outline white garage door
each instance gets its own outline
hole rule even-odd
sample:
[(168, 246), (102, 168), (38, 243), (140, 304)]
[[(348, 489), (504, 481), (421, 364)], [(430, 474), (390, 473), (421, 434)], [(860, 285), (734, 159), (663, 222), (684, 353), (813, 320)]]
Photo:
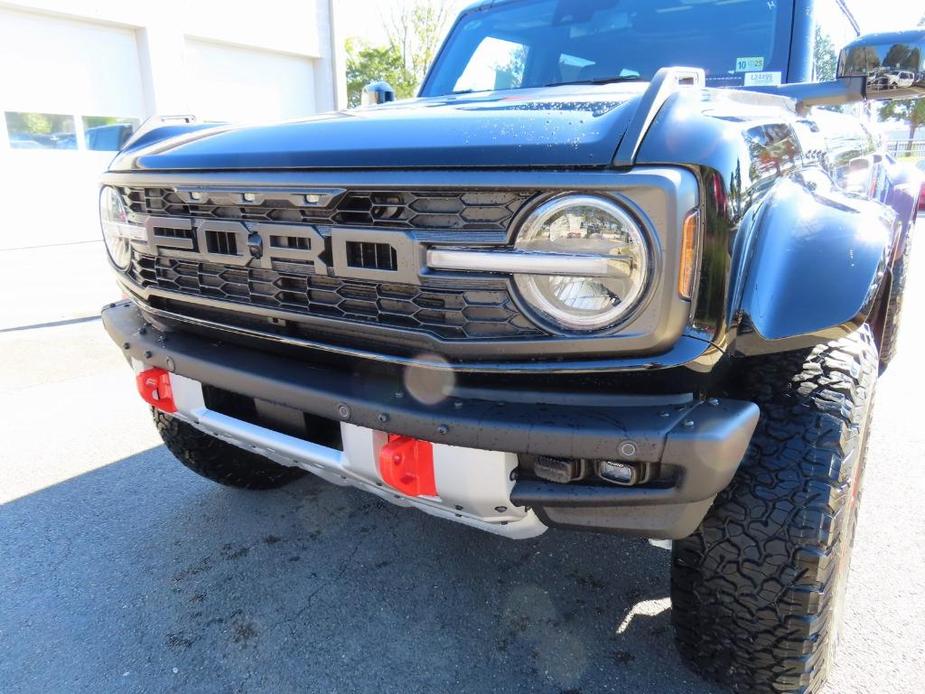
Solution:
[[(0, 247), (30, 245), (99, 238), (96, 217), (95, 191), (98, 177), (134, 123), (143, 119), (146, 111), (135, 31), (131, 29), (29, 13), (0, 9), (0, 140), (0, 205), (23, 214), (23, 222), (0, 229)], [(10, 237), (10, 228), (30, 231)]]
[(311, 59), (267, 51), (223, 45), (187, 38), (185, 54), (185, 72), (189, 112), (205, 120), (242, 121), (260, 121), (286, 119), (309, 115), (315, 112), (313, 63)]
[(0, 102), (6, 110), (13, 110), (100, 116), (141, 117), (145, 110), (140, 78), (139, 59), (134, 30), (0, 9)]

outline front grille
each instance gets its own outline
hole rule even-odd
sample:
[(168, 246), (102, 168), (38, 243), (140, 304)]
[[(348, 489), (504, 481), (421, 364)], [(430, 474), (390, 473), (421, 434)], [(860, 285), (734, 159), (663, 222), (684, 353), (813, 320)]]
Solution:
[[(382, 283), (317, 275), (303, 264), (275, 261), (273, 270), (235, 266), (135, 253), (129, 273), (137, 284), (188, 295), (293, 312), (305, 316), (323, 317), (364, 324), (376, 324), (424, 333), (446, 340), (529, 338), (544, 334), (519, 311), (507, 291), (502, 289), (451, 289), (435, 286)], [(390, 262), (381, 252), (369, 251), (374, 262)]]
[(285, 223), (409, 229), (505, 231), (514, 216), (534, 193), (503, 191), (351, 191), (335, 196), (327, 207), (315, 207), (304, 204), (304, 196), (288, 193), (265, 193), (259, 202), (247, 203), (239, 193), (202, 194), (208, 196), (196, 203), (187, 196), (169, 188), (150, 188), (122, 187), (123, 198), (133, 213), (144, 215), (190, 217), (205, 219), (229, 219)]
[[(192, 259), (135, 250), (129, 275), (138, 284), (191, 297), (207, 298), (229, 303), (220, 322), (253, 329), (261, 324), (269, 332), (287, 330), (294, 335), (320, 327), (312, 318), (327, 318), (348, 323), (387, 326), (447, 340), (533, 338), (546, 335), (519, 311), (503, 281), (449, 287), (432, 279), (421, 285), (403, 284), (385, 279), (358, 279), (316, 274), (312, 263), (294, 258), (291, 251), (310, 252), (311, 240), (281, 225), (302, 225), (420, 231), (503, 232), (536, 191), (444, 190), (407, 191), (326, 189), (322, 190), (191, 190), (162, 187), (121, 187), (124, 202), (138, 218), (147, 217), (279, 223), (281, 232), (263, 240), (269, 249), (285, 249), (271, 261), (272, 269), (242, 264), (241, 258), (249, 256), (244, 234), (207, 228), (199, 238), (194, 230), (155, 228), (158, 239), (177, 239), (167, 247), (211, 256), (207, 258)], [(344, 241), (344, 264), (367, 273), (401, 273), (400, 250), (380, 236), (366, 240), (361, 235)], [(297, 314), (276, 323), (251, 312), (234, 312), (234, 305), (258, 306)], [(328, 324), (330, 340), (342, 338), (336, 325)], [(364, 339), (375, 340), (372, 330), (364, 332)], [(198, 311), (189, 304), (180, 313)]]

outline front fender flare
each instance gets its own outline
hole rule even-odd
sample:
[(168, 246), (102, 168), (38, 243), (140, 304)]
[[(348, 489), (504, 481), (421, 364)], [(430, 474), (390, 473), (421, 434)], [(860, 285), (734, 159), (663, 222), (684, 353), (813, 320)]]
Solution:
[(730, 314), (740, 320), (736, 348), (737, 353), (747, 355), (799, 349), (837, 338), (856, 329), (866, 321), (873, 307), (886, 272), (894, 238), (895, 214), (882, 204), (849, 196), (818, 182), (810, 183), (798, 177), (779, 181), (769, 193), (742, 238), (736, 254), (740, 265), (734, 275), (742, 279), (732, 295), (739, 298)]

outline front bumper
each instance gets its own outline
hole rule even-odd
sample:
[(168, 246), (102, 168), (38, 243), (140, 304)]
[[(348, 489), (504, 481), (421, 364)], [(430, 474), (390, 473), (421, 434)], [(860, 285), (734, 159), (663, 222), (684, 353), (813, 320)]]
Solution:
[[(685, 397), (617, 396), (603, 394), (596, 400), (577, 400), (561, 393), (521, 398), (504, 391), (455, 392), (451, 387), (424, 402), (411, 395), (405, 378), (377, 373), (349, 373), (243, 347), (215, 342), (189, 333), (165, 331), (147, 323), (135, 305), (127, 302), (109, 306), (103, 313), (104, 327), (137, 367), (159, 367), (196, 384), (210, 384), (240, 395), (267, 401), (366, 430), (399, 434), (451, 447), (502, 453), (508, 456), (529, 455), (658, 464), (673, 475), (657, 486), (615, 487), (516, 480), (507, 491), (510, 505), (525, 515), (531, 511), (546, 525), (627, 532), (653, 537), (676, 538), (689, 534), (702, 519), (716, 494), (729, 484), (746, 450), (758, 418), (758, 407), (752, 403), (729, 400), (700, 401)], [(235, 433), (225, 437), (238, 445), (254, 448), (285, 464), (298, 464), (283, 448), (275, 450), (266, 433), (236, 425)], [(207, 411), (194, 408), (180, 415), (210, 433), (219, 433)], [(501, 530), (511, 525), (511, 517), (480, 519), (482, 523), (497, 522), (496, 532), (518, 536)], [(321, 455), (319, 466), (336, 475), (339, 469), (333, 460), (326, 466)], [(472, 475), (482, 474), (474, 465)]]

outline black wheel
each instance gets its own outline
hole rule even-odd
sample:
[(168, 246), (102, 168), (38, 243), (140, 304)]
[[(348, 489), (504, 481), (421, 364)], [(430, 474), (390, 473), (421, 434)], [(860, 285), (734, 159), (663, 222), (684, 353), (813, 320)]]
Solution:
[(732, 484), (720, 494), (696, 533), (673, 544), (671, 593), (676, 640), (682, 657), (694, 670), (737, 691), (815, 691), (824, 680), (833, 658), (859, 502), (868, 430), (879, 359), (867, 325), (852, 335), (812, 350), (748, 360), (736, 385), (737, 395), (754, 400), (761, 407), (761, 417), (748, 452)]
[(902, 254), (893, 268), (889, 295), (883, 312), (882, 334), (880, 342), (880, 357), (881, 371), (885, 369), (896, 355), (898, 336), (901, 323), (903, 300), (911, 255), (912, 239), (912, 234), (908, 233), (906, 238)]
[(206, 478), (227, 486), (256, 490), (272, 489), (283, 486), (305, 475), (305, 471), (298, 468), (282, 466), (260, 456), (227, 443), (200, 431), (188, 424), (157, 410), (152, 410), (155, 424), (166, 446), (177, 459), (189, 469)]

